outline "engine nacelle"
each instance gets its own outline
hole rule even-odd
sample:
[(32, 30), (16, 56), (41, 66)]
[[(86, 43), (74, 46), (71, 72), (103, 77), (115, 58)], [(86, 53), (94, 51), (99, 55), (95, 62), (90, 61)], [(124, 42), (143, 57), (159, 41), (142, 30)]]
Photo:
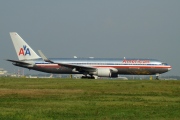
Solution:
[(118, 75), (117, 72), (116, 74), (117, 70), (116, 68), (115, 71), (108, 68), (97, 68), (96, 72), (93, 74), (96, 75), (99, 77), (118, 77)]

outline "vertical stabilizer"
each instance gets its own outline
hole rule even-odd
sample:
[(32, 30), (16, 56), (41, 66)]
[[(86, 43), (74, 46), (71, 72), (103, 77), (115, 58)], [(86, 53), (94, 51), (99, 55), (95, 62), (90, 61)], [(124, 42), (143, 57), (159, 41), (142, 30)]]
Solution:
[(36, 59), (40, 58), (28, 44), (15, 32), (10, 32), (10, 35), (16, 51), (17, 57), (18, 55), (19, 60), (25, 60)]

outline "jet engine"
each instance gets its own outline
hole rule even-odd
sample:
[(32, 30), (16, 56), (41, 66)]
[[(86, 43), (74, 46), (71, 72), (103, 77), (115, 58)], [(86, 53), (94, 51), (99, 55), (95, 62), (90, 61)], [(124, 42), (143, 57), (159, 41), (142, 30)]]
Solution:
[(109, 68), (97, 68), (96, 72), (92, 73), (95, 75), (96, 75), (100, 77), (118, 77), (117, 70), (118, 69), (112, 68), (113, 69)]

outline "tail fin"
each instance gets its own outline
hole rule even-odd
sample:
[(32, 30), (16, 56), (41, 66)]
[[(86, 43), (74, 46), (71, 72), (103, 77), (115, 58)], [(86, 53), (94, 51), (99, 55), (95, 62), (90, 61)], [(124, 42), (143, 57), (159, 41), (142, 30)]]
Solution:
[(25, 60), (36, 59), (40, 58), (33, 50), (16, 32), (10, 32), (10, 35), (16, 51), (17, 55), (20, 61), (21, 60)]

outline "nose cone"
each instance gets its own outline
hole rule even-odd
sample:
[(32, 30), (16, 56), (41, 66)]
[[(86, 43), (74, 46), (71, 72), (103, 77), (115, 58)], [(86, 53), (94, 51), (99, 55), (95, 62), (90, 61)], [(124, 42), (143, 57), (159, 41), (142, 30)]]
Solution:
[(170, 65), (168, 68), (168, 70), (169, 72), (172, 68)]

